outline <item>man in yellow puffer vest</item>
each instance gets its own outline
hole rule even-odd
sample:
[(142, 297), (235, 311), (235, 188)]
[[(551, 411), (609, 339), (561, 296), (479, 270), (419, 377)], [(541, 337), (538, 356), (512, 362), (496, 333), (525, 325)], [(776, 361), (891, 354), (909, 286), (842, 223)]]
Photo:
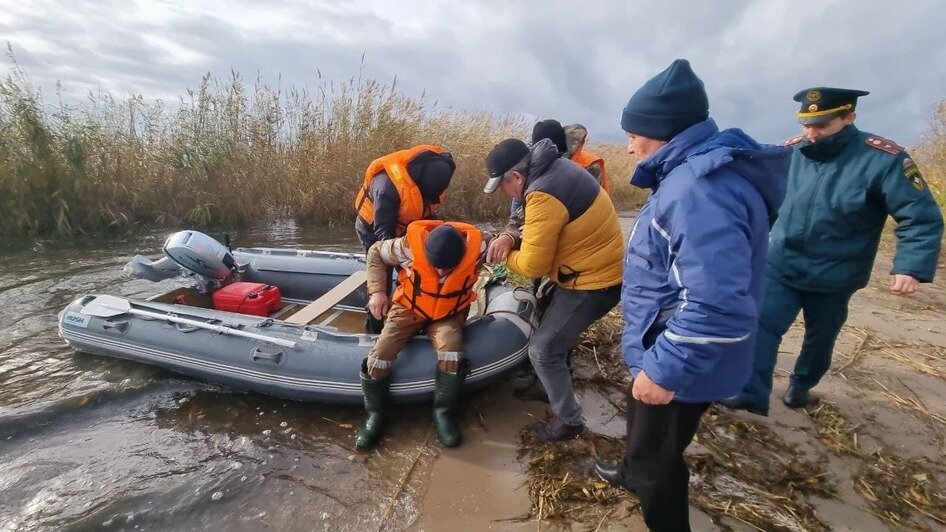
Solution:
[(557, 286), (529, 348), (530, 360), (548, 395), (553, 415), (547, 422), (537, 425), (532, 431), (543, 441), (558, 441), (577, 436), (583, 428), (581, 407), (575, 395), (566, 361), (567, 353), (583, 331), (609, 311), (619, 300), (622, 277), (623, 239), (617, 215), (608, 195), (588, 172), (572, 161), (558, 157), (560, 152), (551, 140), (543, 139), (529, 148), (519, 139), (506, 139), (494, 147), (487, 158), (487, 170), (491, 176), (483, 191), (489, 194), (500, 188), (508, 195), (524, 203), (524, 224), (521, 232), (509, 226), (489, 244), (487, 261), (504, 260), (512, 271), (533, 279), (548, 276)]

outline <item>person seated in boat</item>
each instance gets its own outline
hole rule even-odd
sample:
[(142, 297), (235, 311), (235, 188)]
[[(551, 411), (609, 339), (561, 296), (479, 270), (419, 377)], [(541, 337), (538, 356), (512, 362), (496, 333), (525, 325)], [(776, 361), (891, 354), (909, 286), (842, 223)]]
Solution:
[[(439, 441), (446, 447), (458, 446), (461, 440), (459, 428), (453, 417), (463, 380), (461, 368), (463, 341), (463, 328), (470, 306), (476, 299), (474, 288), (488, 239), (475, 227), (466, 223), (435, 220), (421, 220), (409, 224), (404, 237), (379, 241), (369, 248), (367, 256), (367, 288), (369, 295), (368, 311), (377, 318), (387, 315), (383, 328), (368, 356), (362, 363), (360, 374), (367, 416), (357, 431), (356, 446), (360, 449), (369, 449), (378, 442), (386, 416), (393, 364), (399, 353), (418, 332), (425, 330), (437, 354), (433, 410), (433, 419)], [(389, 267), (399, 267), (399, 282), (392, 298), (388, 294), (385, 273)]]
[(588, 172), (575, 163), (560, 157), (560, 148), (549, 139), (543, 139), (529, 147), (520, 139), (504, 139), (487, 156), (487, 170), (490, 177), (484, 188), (485, 194), (499, 190), (524, 204), (524, 224), (521, 232), (508, 227), (488, 245), (487, 261), (504, 261), (510, 270), (532, 279), (548, 276), (556, 286), (529, 346), (529, 358), (548, 397), (552, 412), (549, 420), (532, 428), (536, 438), (545, 441), (559, 441), (575, 437), (583, 430), (582, 409), (574, 392), (566, 358), (581, 333), (619, 302), (622, 281), (623, 239), (617, 215), (609, 196)]
[(357, 194), (354, 204), (357, 215), (355, 227), (359, 239), (366, 251), (376, 242), (402, 236), (411, 222), (422, 219), (436, 219), (442, 199), (455, 171), (455, 164), (450, 153), (435, 145), (419, 145), (410, 148), (394, 152), (374, 160), (366, 170), (363, 183)]

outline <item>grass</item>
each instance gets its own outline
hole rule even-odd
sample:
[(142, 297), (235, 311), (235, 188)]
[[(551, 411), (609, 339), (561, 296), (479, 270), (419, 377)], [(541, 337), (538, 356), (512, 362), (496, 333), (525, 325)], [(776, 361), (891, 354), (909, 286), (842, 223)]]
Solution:
[(928, 129), (916, 147), (911, 151), (911, 155), (918, 163), (923, 176), (933, 195), (942, 210), (946, 204), (946, 100), (942, 100), (930, 117)]
[[(353, 199), (367, 165), (379, 156), (420, 143), (438, 143), (453, 154), (458, 167), (442, 211), (447, 217), (480, 221), (501, 221), (508, 213), (508, 199), (501, 194), (482, 195), (486, 153), (503, 137), (526, 137), (528, 129), (524, 118), (445, 108), (425, 96), (410, 97), (399, 90), (396, 80), (388, 84), (356, 77), (340, 84), (320, 79), (316, 88), (274, 88), (258, 79), (248, 83), (237, 72), (223, 79), (206, 75), (173, 105), (134, 95), (121, 100), (103, 92), (91, 93), (83, 105), (50, 104), (19, 68), (11, 51), (12, 70), (0, 84), (0, 235), (72, 236), (89, 233), (123, 232), (140, 227), (204, 227), (237, 226), (279, 218), (319, 224), (351, 224), (354, 218)], [(611, 147), (602, 150), (615, 178), (619, 208), (632, 209), (639, 198), (622, 179), (631, 160)]]

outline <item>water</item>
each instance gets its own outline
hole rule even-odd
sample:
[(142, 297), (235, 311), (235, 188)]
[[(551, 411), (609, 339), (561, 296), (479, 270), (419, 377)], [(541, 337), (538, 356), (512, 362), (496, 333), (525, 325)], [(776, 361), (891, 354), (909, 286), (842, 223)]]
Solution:
[[(169, 231), (159, 231), (132, 240), (77, 242), (66, 244), (19, 242), (0, 252), (0, 464), (0, 530), (128, 530), (143, 529), (236, 530), (283, 529), (366, 530), (399, 528), (415, 519), (420, 487), (401, 482), (415, 461), (430, 459), (424, 443), (429, 436), (429, 405), (399, 409), (381, 453), (354, 453), (353, 429), (361, 415), (360, 409), (299, 403), (231, 390), (141, 364), (74, 352), (56, 334), (57, 313), (77, 296), (92, 292), (145, 297), (188, 281), (172, 280), (158, 284), (126, 277), (121, 268), (136, 252), (155, 257)], [(235, 246), (264, 246), (353, 251), (360, 249), (351, 228), (300, 228), (288, 223), (231, 233)]]

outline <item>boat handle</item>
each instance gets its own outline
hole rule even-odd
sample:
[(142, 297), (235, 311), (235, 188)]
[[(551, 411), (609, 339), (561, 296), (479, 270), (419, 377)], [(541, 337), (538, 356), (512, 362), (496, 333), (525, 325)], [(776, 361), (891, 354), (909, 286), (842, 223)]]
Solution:
[(126, 319), (122, 321), (107, 321), (103, 322), (103, 330), (113, 329), (117, 329), (120, 333), (125, 333), (129, 327), (129, 323)]
[(257, 347), (253, 349), (252, 354), (253, 361), (256, 362), (264, 361), (275, 364), (280, 364), (282, 357), (282, 351), (268, 352)]

